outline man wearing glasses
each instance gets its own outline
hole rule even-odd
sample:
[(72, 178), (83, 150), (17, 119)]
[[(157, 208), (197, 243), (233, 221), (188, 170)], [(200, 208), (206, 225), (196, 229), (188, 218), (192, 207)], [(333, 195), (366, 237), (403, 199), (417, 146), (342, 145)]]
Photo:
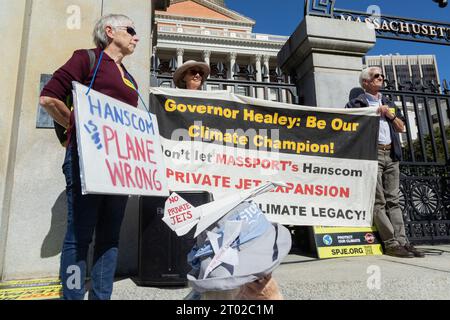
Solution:
[(397, 257), (407, 258), (418, 257), (424, 257), (424, 253), (418, 250), (409, 243), (406, 237), (404, 223), (401, 210), (399, 204), (399, 163), (401, 159), (402, 153), (398, 132), (403, 132), (405, 128), (402, 115), (400, 111), (392, 101), (382, 95), (380, 92), (384, 82), (384, 76), (380, 68), (376, 67), (371, 67), (364, 69), (361, 73), (359, 79), (361, 87), (366, 91), (347, 103), (346, 108), (357, 108), (368, 107), (377, 108), (377, 111), (380, 115), (380, 122), (378, 140), (378, 173), (375, 202), (373, 215), (375, 224), (377, 228), (385, 249), (385, 254)]

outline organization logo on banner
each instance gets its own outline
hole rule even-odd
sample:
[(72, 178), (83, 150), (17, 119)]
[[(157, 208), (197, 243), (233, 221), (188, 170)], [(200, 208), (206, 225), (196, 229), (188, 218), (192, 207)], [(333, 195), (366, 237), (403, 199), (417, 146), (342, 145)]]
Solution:
[(374, 243), (376, 239), (375, 238), (374, 234), (372, 233), (367, 233), (365, 236), (365, 238), (366, 242), (370, 244)]
[(323, 238), (323, 243), (328, 246), (332, 244), (333, 242), (333, 240), (331, 236), (329, 235), (325, 235)]

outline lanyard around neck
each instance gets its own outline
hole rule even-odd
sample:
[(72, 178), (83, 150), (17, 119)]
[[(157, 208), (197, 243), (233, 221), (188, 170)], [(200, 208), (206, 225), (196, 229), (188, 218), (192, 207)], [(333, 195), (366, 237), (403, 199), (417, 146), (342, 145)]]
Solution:
[(101, 51), (101, 52), (98, 63), (97, 64), (91, 81), (88, 89), (86, 93), (86, 95), (88, 95), (92, 87), (98, 71), (100, 64), (101, 63), (104, 52), (105, 51)]
[[(91, 81), (88, 89), (86, 93), (86, 95), (88, 95), (94, 83), (100, 64), (101, 63), (104, 52), (102, 49), (99, 59), (99, 60), (97, 64)], [(134, 88), (138, 95), (147, 112), (150, 113), (149, 109), (148, 108), (140, 94), (135, 83), (134, 83), (133, 79), (129, 73), (124, 69), (125, 73), (128, 77), (131, 83), (133, 84)]]

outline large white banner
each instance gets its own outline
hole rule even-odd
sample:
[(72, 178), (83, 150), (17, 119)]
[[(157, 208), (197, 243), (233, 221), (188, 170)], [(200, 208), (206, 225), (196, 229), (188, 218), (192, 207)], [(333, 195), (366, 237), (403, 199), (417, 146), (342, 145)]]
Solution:
[(217, 199), (227, 194), (253, 188), (267, 181), (284, 182), (288, 187), (277, 187), (274, 191), (254, 198), (271, 221), (289, 225), (356, 226), (372, 226), (372, 211), (374, 203), (378, 164), (377, 157), (377, 143), (379, 120), (375, 108), (351, 109), (317, 108), (278, 103), (236, 95), (224, 91), (212, 92), (155, 88), (151, 95), (151, 106), (158, 119), (168, 182), (170, 190), (204, 190), (212, 192)]
[(88, 88), (74, 81), (74, 107), (82, 189), (82, 194), (91, 193), (137, 195), (154, 195), (169, 196), (164, 163), (162, 158), (158, 127), (155, 115), (142, 111), (127, 104), (91, 89), (86, 96)]

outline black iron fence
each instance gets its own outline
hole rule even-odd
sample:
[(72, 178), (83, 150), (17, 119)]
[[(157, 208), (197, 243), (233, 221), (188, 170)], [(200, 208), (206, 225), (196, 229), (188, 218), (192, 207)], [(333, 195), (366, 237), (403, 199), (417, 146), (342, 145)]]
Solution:
[(422, 83), (413, 84), (411, 81), (405, 84), (399, 84), (399, 90), (395, 90), (395, 83), (387, 81), (383, 93), (396, 103), (402, 110), (405, 118), (406, 132), (401, 134), (401, 140), (403, 152), (403, 159), (401, 166), (400, 202), (404, 218), (407, 235), (412, 243), (450, 243), (450, 157), (449, 150), (450, 128), (450, 96), (446, 81), (441, 92), (440, 86), (430, 83), (426, 85)]
[[(251, 97), (255, 97), (273, 101), (289, 103), (294, 104), (298, 104), (298, 95), (296, 86), (293, 84), (285, 83), (261, 82), (242, 80), (235, 80), (215, 78), (211, 78), (204, 82), (204, 89), (211, 91), (220, 90), (226, 90), (238, 94)], [(152, 75), (151, 80), (151, 86), (158, 87), (163, 87), (174, 88), (173, 80), (171, 75)]]
[[(289, 76), (283, 73), (279, 67), (268, 68), (263, 64), (261, 68), (260, 82), (258, 80), (256, 67), (252, 64), (240, 64), (236, 62), (230, 67), (233, 70), (228, 70), (227, 63), (219, 61), (210, 63), (211, 71), (209, 78), (204, 82), (204, 89), (209, 91), (224, 90), (250, 97), (255, 97), (273, 101), (295, 104), (299, 104), (297, 89), (294, 83), (293, 85)], [(176, 70), (178, 66), (177, 60), (174, 56), (169, 59), (161, 59), (157, 56), (153, 56), (151, 63), (151, 86), (158, 87), (165, 87), (174, 88), (175, 86), (172, 80), (173, 74)]]

